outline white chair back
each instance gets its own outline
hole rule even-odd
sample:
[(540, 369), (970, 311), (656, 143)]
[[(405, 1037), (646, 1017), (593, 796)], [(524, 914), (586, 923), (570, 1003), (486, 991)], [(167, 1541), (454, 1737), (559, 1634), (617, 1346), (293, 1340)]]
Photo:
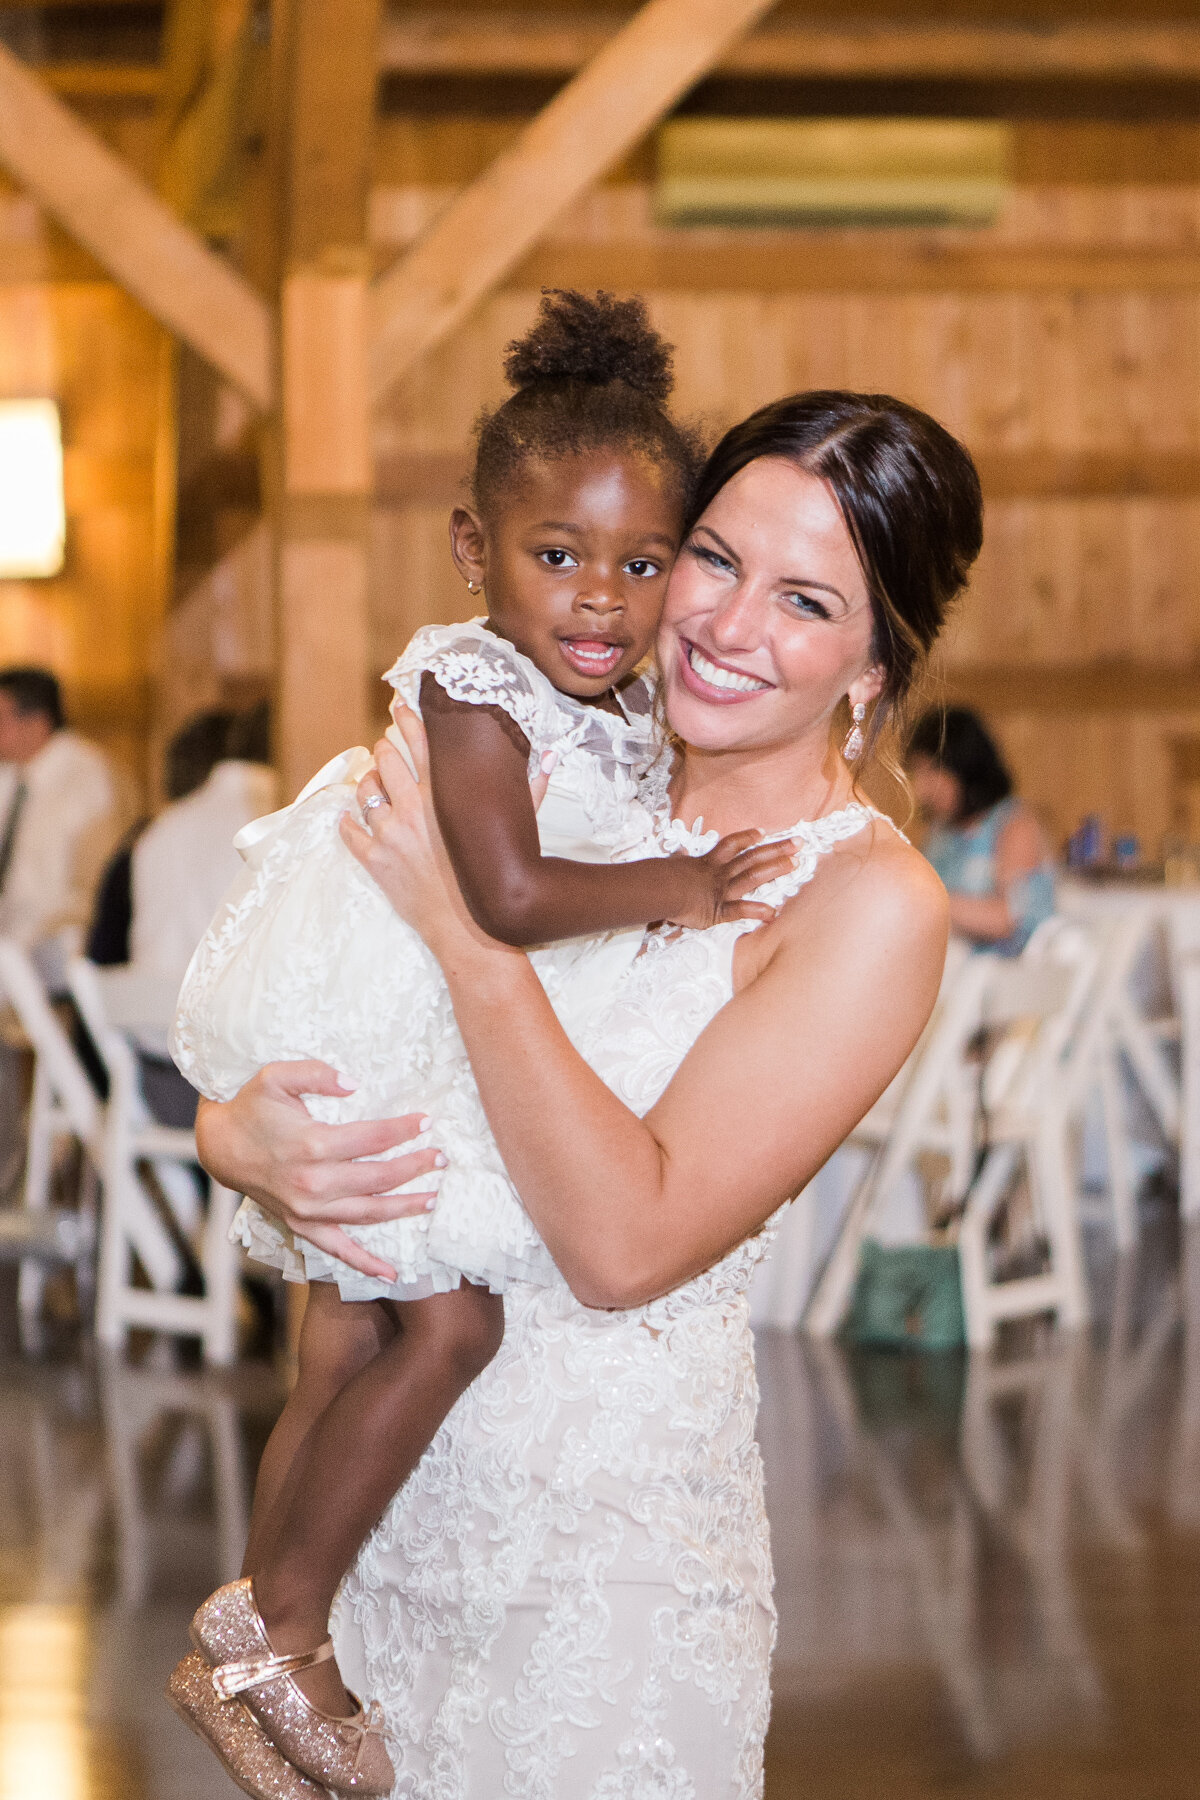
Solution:
[[(30, 1322), (40, 1309), (47, 1258), (74, 1262), (80, 1289), (90, 1286), (90, 1257), (94, 1234), (91, 1185), (102, 1160), (101, 1109), (95, 1091), (63, 1025), (55, 1014), (41, 979), (25, 950), (13, 940), (0, 939), (0, 991), (12, 1007), (34, 1055), (33, 1089), (26, 1128), (26, 1163), (20, 1217), (6, 1217), (5, 1245), (20, 1258), (18, 1301), (23, 1321)], [(78, 1211), (50, 1207), (56, 1143), (65, 1137), (77, 1140), (84, 1157)]]
[[(1053, 923), (1038, 934), (1018, 960), (981, 953), (970, 956), (943, 990), (927, 1031), (899, 1081), (896, 1103), (873, 1166), (855, 1196), (805, 1317), (808, 1331), (830, 1336), (845, 1314), (871, 1212), (913, 1165), (918, 1155), (932, 1148), (949, 1155), (952, 1167), (975, 1164), (981, 1123), (987, 1125), (983, 1163), (970, 1184), (961, 1235), (968, 1336), (973, 1345), (990, 1343), (997, 1319), (1027, 1312), (1053, 1310), (1068, 1327), (1081, 1324), (1088, 1315), (1074, 1186), (1068, 1175), (1067, 1133), (1071, 1109), (1070, 1060), (1099, 964), (1099, 945), (1087, 927)], [(996, 1283), (991, 1276), (986, 1243), (987, 1225), (1022, 1157), (1027, 1162), (1051, 1247), (1051, 1271), (1027, 1283)], [(980, 1069), (978, 1039), (988, 1033), (987, 1060)]]
[[(80, 958), (67, 967), (70, 990), (104, 1061), (111, 1082), (103, 1137), (104, 1202), (101, 1235), (97, 1330), (101, 1343), (118, 1346), (130, 1327), (140, 1327), (201, 1338), (208, 1362), (231, 1362), (235, 1349), (236, 1253), (227, 1238), (238, 1196), (210, 1181), (206, 1215), (199, 1210), (195, 1173), (199, 1166), (193, 1130), (156, 1124), (141, 1093), (138, 1057), (130, 1033), (169, 1022), (176, 997), (171, 985), (129, 969), (102, 969)], [(205, 1281), (201, 1296), (148, 1290), (133, 1283), (132, 1252), (143, 1260), (140, 1236), (148, 1199), (138, 1164), (150, 1162), (179, 1228), (196, 1240), (196, 1255)]]

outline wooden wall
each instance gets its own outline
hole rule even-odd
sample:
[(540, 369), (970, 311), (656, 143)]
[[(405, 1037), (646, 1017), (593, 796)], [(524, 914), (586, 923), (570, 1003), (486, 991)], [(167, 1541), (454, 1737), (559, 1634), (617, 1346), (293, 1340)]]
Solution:
[[(373, 653), (381, 670), (422, 619), (463, 616), (469, 603), (445, 551), (445, 516), (480, 404), (499, 401), (502, 346), (530, 320), (542, 283), (642, 288), (662, 329), (677, 344), (678, 406), (718, 430), (761, 402), (799, 387), (837, 385), (892, 391), (932, 410), (977, 454), (988, 494), (987, 545), (947, 647), (943, 692), (984, 706), (1013, 759), (1022, 785), (1061, 838), (1084, 811), (1100, 811), (1115, 832), (1137, 831), (1152, 850), (1171, 820), (1171, 740), (1200, 734), (1200, 128), (1043, 123), (1016, 126), (1016, 188), (997, 225), (980, 232), (768, 234), (655, 229), (642, 154), (572, 212), (506, 288), (399, 390), (376, 425), (380, 471)], [(373, 224), (381, 258), (396, 251), (512, 134), (506, 120), (388, 121), (381, 129)]]
[[(1090, 810), (1155, 847), (1172, 814), (1174, 777), (1200, 724), (1200, 126), (1054, 122), (1015, 125), (1015, 189), (997, 225), (980, 233), (765, 233), (659, 231), (650, 220), (650, 151), (644, 146), (575, 209), (477, 316), (396, 391), (377, 419), (371, 663), (381, 672), (421, 621), (464, 615), (470, 603), (446, 555), (445, 519), (467, 464), (472, 423), (481, 405), (502, 399), (501, 351), (531, 318), (543, 283), (641, 289), (678, 350), (679, 406), (717, 431), (760, 402), (801, 386), (840, 385), (888, 389), (928, 407), (965, 438), (979, 459), (988, 496), (987, 548), (946, 650), (942, 692), (984, 706), (1013, 758), (1021, 782), (1060, 836)], [(0, 659), (39, 656), (61, 669), (76, 717), (143, 772), (151, 687), (170, 687), (170, 721), (184, 713), (199, 676), (166, 680), (175, 641), (190, 672), (206, 632), (219, 638), (222, 692), (265, 682), (264, 558), (239, 554), (220, 534), (182, 549), (234, 560), (177, 618), (162, 648), (154, 640), (169, 583), (174, 358), (162, 334), (16, 192), (0, 189), (0, 394), (54, 392), (63, 403), (68, 448), (69, 567), (57, 582), (0, 585)], [(379, 121), (371, 234), (382, 266), (519, 131), (525, 116), (409, 115)], [(91, 118), (144, 171), (153, 163), (153, 117), (129, 107)], [(228, 626), (231, 592), (249, 594), (246, 628)], [(253, 491), (234, 496), (237, 532), (253, 522)], [(213, 438), (237, 442), (242, 422), (233, 418)]]
[[(165, 602), (171, 538), (173, 348), (156, 323), (50, 226), (26, 196), (0, 184), (0, 397), (47, 396), (58, 400), (63, 416), (67, 518), (66, 569), (49, 581), (0, 582), (0, 662), (45, 662), (63, 679), (71, 720), (110, 749), (139, 788), (144, 786), (156, 632)], [(144, 164), (150, 152), (149, 120), (135, 113), (99, 121), (125, 152)]]

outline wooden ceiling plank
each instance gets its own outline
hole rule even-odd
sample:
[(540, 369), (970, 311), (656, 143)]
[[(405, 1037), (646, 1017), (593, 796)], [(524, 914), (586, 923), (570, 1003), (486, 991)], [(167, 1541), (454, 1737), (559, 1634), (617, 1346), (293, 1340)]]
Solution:
[(535, 244), (563, 209), (645, 134), (720, 57), (737, 38), (768, 12), (773, 0), (650, 0), (630, 23), (615, 35), (483, 175), (460, 195), (418, 244), (374, 285), (371, 309), (371, 388), (377, 399), (453, 329)]
[(682, 231), (677, 238), (612, 240), (599, 243), (560, 241), (539, 245), (502, 277), (500, 285), (509, 288), (571, 287), (653, 291), (793, 293), (1100, 292), (1190, 293), (1200, 288), (1200, 255), (1196, 251), (1114, 246), (971, 244), (952, 245), (915, 235), (910, 243), (874, 242), (865, 231), (845, 241), (815, 233), (796, 233), (773, 242), (748, 233), (740, 240), (727, 233), (689, 242)]
[[(1186, 79), (1200, 74), (1200, 27), (1189, 22), (1126, 24), (1114, 21), (1051, 25), (1033, 20), (1028, 24), (952, 24), (768, 25), (731, 44), (713, 64), (722, 74), (766, 78), (1025, 79), (1050, 77), (1100, 79)], [(609, 43), (624, 23), (620, 15), (584, 12), (562, 19), (537, 14), (406, 10), (389, 16), (380, 38), (381, 67), (387, 72), (411, 76), (567, 76), (579, 70)]]
[(36, 71), (53, 93), (69, 99), (96, 100), (128, 100), (157, 101), (162, 85), (161, 72), (156, 65), (145, 63), (123, 63), (112, 61), (75, 61), (40, 65)]
[(152, 315), (216, 366), (261, 409), (271, 407), (274, 389), (273, 326), (268, 307), (243, 278), (187, 228), (99, 138), (49, 92), (21, 61), (0, 45), (0, 162)]

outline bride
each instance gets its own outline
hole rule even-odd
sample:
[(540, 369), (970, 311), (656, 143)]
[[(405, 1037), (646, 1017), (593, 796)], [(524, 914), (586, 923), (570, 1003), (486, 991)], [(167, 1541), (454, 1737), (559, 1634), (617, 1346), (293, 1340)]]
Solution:
[[(794, 844), (795, 870), (759, 892), (770, 918), (646, 936), (642, 952), (572, 1045), (524, 955), (485, 937), (469, 918), (437, 836), (418, 720), (403, 722), (418, 781), (386, 740), (359, 797), (377, 796), (373, 836), (347, 821), (347, 843), (442, 963), (489, 1126), (562, 1281), (509, 1292), (501, 1352), (460, 1402), (364, 1547), (336, 1608), (337, 1654), (354, 1685), (383, 1704), (399, 1773), (396, 1794), (424, 1800), (750, 1800), (761, 1794), (774, 1622), (770, 1555), (754, 1431), (757, 1396), (745, 1291), (778, 1209), (810, 1179), (896, 1074), (920, 1034), (937, 993), (947, 933), (945, 894), (921, 856), (859, 797), (854, 778), (904, 699), (981, 544), (979, 484), (967, 452), (926, 414), (885, 396), (807, 393), (766, 406), (723, 438), (705, 468), (695, 521), (670, 580), (658, 651), (666, 716), (679, 750), (655, 797), (663, 853), (703, 851), (719, 834), (753, 830)], [(231, 1103), (203, 1105), (197, 1130), (206, 1166), (309, 1238), (371, 1274), (375, 1262), (341, 1226), (418, 1211), (424, 1198), (380, 1191), (430, 1168), (432, 1151), (381, 1164), (359, 1161), (414, 1136), (416, 1120), (317, 1127), (299, 1096), (338, 1090), (332, 1070), (301, 1063), (265, 1069)], [(386, 1430), (386, 1417), (363, 1416), (362, 1431)]]

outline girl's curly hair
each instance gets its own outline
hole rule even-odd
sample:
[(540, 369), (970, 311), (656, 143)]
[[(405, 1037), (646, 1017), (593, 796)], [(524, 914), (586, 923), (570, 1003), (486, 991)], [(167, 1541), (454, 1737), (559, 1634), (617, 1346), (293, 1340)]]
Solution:
[(590, 295), (574, 290), (544, 290), (538, 315), (528, 334), (508, 346), (504, 372), (515, 393), (497, 410), (484, 412), (477, 423), (477, 451), (471, 492), (481, 513), (494, 513), (505, 490), (519, 482), (522, 465), (530, 459), (547, 460), (602, 447), (642, 452), (676, 479), (681, 502), (687, 509), (703, 458), (703, 447), (696, 435), (673, 420), (666, 405), (674, 384), (672, 349), (653, 328), (643, 298), (619, 299), (606, 291)]

